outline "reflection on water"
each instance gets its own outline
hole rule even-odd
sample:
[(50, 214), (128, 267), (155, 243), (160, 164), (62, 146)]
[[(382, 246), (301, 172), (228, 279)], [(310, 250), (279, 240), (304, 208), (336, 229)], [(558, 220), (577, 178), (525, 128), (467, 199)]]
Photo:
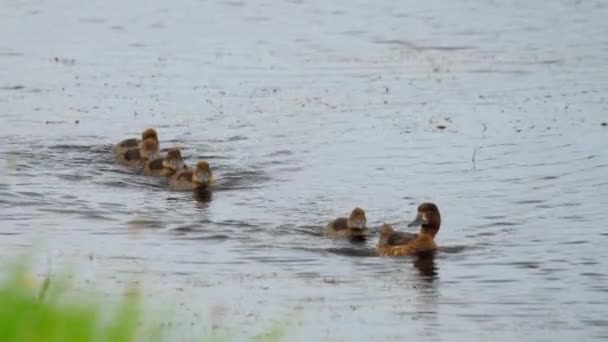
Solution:
[(436, 266), (434, 253), (429, 254), (422, 254), (414, 257), (413, 265), (417, 268), (420, 274), (422, 279), (431, 283), (435, 281), (438, 276), (438, 267)]
[[(305, 313), (294, 340), (480, 340), (606, 340), (608, 298), (605, 202), (608, 196), (606, 138), (605, 68), (608, 7), (598, 1), (513, 2), (499, 3), (475, 1), (452, 3), (338, 1), (238, 2), (184, 0), (171, 6), (162, 1), (101, 2), (90, 8), (70, 0), (57, 4), (49, 2), (10, 2), (2, 5), (0, 39), (0, 221), (0, 258), (6, 258), (43, 239), (38, 266), (41, 273), (78, 260), (83, 284), (94, 283), (109, 293), (117, 293), (136, 277), (153, 300), (177, 301), (174, 326), (184, 340), (193, 340), (207, 307), (221, 307), (227, 324), (245, 337), (258, 330), (261, 321), (283, 316), (286, 310), (302, 307)], [(327, 221), (358, 205), (365, 209), (371, 228), (391, 221), (402, 232), (420, 202), (437, 202), (444, 221), (436, 240), (442, 249), (435, 255), (384, 259), (376, 256), (377, 230), (367, 240), (327, 239), (321, 233)], [(172, 192), (165, 181), (114, 165), (111, 144), (155, 126), (163, 149), (179, 145), (188, 164), (203, 159), (209, 161), (219, 182), (212, 192)]]
[(208, 203), (212, 200), (212, 192), (208, 190), (200, 190), (198, 191), (194, 191), (193, 194), (193, 199), (197, 202), (198, 202), (199, 207), (203, 208), (207, 207)]

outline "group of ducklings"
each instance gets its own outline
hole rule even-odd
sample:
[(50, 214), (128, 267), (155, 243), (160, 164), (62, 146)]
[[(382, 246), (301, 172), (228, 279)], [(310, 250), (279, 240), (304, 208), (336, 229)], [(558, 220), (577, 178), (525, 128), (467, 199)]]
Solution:
[[(176, 148), (171, 148), (167, 150), (165, 157), (160, 157), (159, 142), (157, 132), (150, 128), (143, 131), (141, 139), (135, 138), (123, 140), (114, 147), (113, 151), (118, 163), (132, 168), (141, 168), (145, 175), (166, 177), (172, 190), (184, 191), (189, 190), (206, 190), (213, 183), (213, 176), (209, 164), (205, 161), (199, 161), (194, 169), (189, 168), (184, 162), (180, 150)], [(379, 256), (402, 256), (437, 251), (437, 246), (434, 239), (440, 228), (441, 218), (438, 208), (435, 204), (426, 202), (418, 206), (416, 219), (407, 225), (408, 227), (421, 226), (418, 233), (399, 232), (394, 230), (392, 226), (386, 223), (381, 227), (379, 240), (376, 248)], [(354, 208), (348, 218), (342, 217), (333, 220), (326, 225), (324, 233), (326, 237), (366, 238), (369, 233), (365, 212), (360, 208)]]
[[(394, 230), (391, 225), (384, 223), (380, 230), (380, 237), (376, 248), (379, 256), (401, 256), (434, 252), (438, 249), (434, 239), (439, 230), (441, 222), (441, 218), (437, 205), (427, 202), (419, 205), (417, 209), (417, 215), (415, 219), (407, 225), (410, 227), (421, 226), (418, 233), (399, 232)], [(333, 220), (326, 225), (324, 234), (328, 237), (342, 237), (358, 239), (362, 238), (366, 238), (369, 233), (365, 212), (360, 208), (356, 208), (351, 211), (349, 218), (341, 217)]]
[(161, 157), (160, 153), (158, 135), (154, 129), (149, 128), (143, 131), (141, 139), (133, 138), (124, 140), (114, 146), (113, 151), (117, 163), (132, 168), (141, 168), (144, 174), (150, 176), (162, 176), (168, 178), (169, 186), (172, 190), (183, 191), (206, 190), (213, 182), (213, 176), (208, 162), (204, 161), (199, 161), (194, 169), (190, 168), (185, 164), (180, 151), (178, 148), (169, 148), (166, 153), (165, 157)]

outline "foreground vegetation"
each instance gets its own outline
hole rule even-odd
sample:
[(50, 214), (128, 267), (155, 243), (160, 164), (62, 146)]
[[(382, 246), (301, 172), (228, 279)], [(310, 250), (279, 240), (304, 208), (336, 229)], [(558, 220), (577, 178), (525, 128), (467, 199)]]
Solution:
[[(44, 342), (75, 341), (113, 341), (122, 342), (137, 340), (138, 327), (140, 318), (139, 297), (135, 291), (126, 296), (116, 308), (109, 310), (105, 310), (100, 302), (67, 299), (68, 282), (52, 284), (50, 278), (46, 278), (42, 283), (38, 284), (33, 278), (29, 277), (24, 267), (16, 267), (3, 275), (3, 280), (0, 286), (0, 334), (3, 342), (21, 341)], [(155, 340), (151, 334), (142, 340)]]
[[(73, 341), (84, 342), (90, 341), (99, 342), (161, 341), (163, 332), (160, 328), (150, 327), (142, 322), (141, 297), (136, 289), (131, 289), (114, 304), (109, 304), (98, 299), (83, 299), (75, 298), (69, 289), (67, 277), (59, 277), (63, 280), (52, 280), (48, 277), (41, 281), (29, 277), (25, 267), (14, 267), (7, 272), (3, 272), (0, 285), (0, 334), (2, 342), (69, 342)], [(285, 334), (285, 324), (276, 324), (270, 331), (251, 338), (257, 341), (280, 341)], [(228, 333), (221, 336), (215, 335), (201, 337), (200, 341), (230, 340)]]

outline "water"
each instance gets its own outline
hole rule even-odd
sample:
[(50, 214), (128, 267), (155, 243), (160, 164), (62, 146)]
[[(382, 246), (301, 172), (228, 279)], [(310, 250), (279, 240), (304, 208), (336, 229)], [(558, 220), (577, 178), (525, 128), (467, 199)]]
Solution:
[[(45, 1), (4, 1), (0, 15), (0, 158), (1, 254), (4, 261), (35, 246), (40, 273), (76, 263), (79, 279), (107, 293), (118, 292), (135, 279), (141, 283), (151, 301), (177, 307), (172, 326), (182, 340), (190, 340), (213, 325), (226, 326), (242, 339), (268, 327), (272, 320), (297, 321), (289, 340), (417, 340), (539, 341), (602, 340), (608, 338), (608, 301), (607, 198), (607, 116), (608, 6), (602, 1), (573, 1), (492, 3), (476, 0), (448, 4), (444, 2), (286, 1), (106, 1), (84, 6), (76, 0)], [(435, 201), (444, 221), (436, 241), (445, 249), (433, 259), (375, 257), (376, 236), (362, 245), (322, 238), (323, 224), (361, 205), (372, 227), (391, 221), (403, 229), (421, 201)], [(162, 147), (181, 146), (189, 163), (207, 159), (221, 180), (210, 198), (194, 198), (191, 193), (172, 193), (160, 179), (148, 178), (115, 165), (110, 154), (111, 145), (150, 126), (158, 129)]]

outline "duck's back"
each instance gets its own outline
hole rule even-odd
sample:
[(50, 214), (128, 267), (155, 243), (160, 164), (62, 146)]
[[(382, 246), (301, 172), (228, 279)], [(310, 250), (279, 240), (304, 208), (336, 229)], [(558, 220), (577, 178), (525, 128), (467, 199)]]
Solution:
[(139, 144), (141, 140), (137, 138), (129, 138), (131, 139), (126, 139), (120, 142), (117, 146), (122, 147), (128, 148), (137, 147)]
[(164, 159), (162, 158), (157, 158), (147, 163), (144, 167), (144, 174), (149, 175), (161, 175), (163, 171), (164, 168), (163, 163)]
[(348, 226), (347, 223), (348, 223), (348, 219), (344, 217), (340, 217), (340, 218), (335, 219), (326, 225), (324, 232), (325, 236), (339, 236), (346, 235)]
[(132, 138), (130, 139), (126, 139), (114, 146), (113, 151), (114, 155), (117, 156), (124, 153), (128, 150), (139, 146), (140, 140), (136, 138)]
[(437, 247), (433, 238), (426, 234), (416, 234), (400, 232), (395, 232), (389, 236), (381, 238), (377, 247), (378, 253), (382, 256), (401, 256), (410, 255), (422, 252), (428, 252), (435, 251)]
[(188, 169), (179, 172), (170, 178), (169, 182), (171, 189), (176, 190), (194, 190), (197, 186), (192, 180), (194, 170)]
[(116, 155), (116, 159), (118, 163), (124, 165), (134, 167), (140, 166), (141, 156), (139, 149), (140, 148), (132, 148), (124, 151), (123, 152)]

